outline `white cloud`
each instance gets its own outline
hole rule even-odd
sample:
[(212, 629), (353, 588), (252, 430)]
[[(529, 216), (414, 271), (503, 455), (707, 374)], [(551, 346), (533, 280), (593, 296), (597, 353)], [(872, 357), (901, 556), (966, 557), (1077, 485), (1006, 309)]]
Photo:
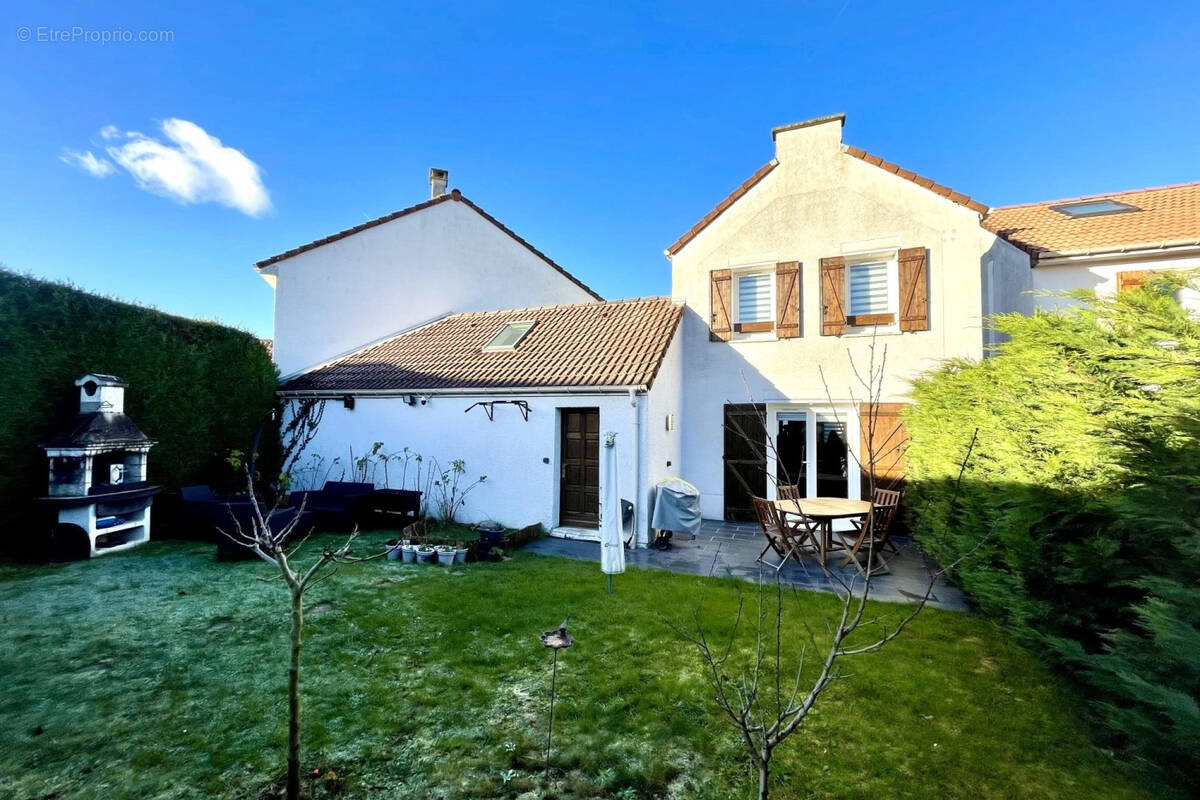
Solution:
[(221, 141), (190, 121), (172, 118), (164, 121), (161, 128), (167, 143), (134, 131), (120, 133), (114, 126), (106, 126), (99, 134), (109, 141), (124, 137), (125, 141), (106, 146), (107, 156), (132, 175), (141, 188), (186, 203), (216, 202), (251, 216), (257, 216), (271, 209), (271, 199), (263, 183), (259, 166), (237, 149), (222, 145)]
[(90, 151), (82, 153), (65, 149), (59, 157), (62, 162), (81, 168), (97, 178), (103, 178), (114, 173), (117, 169), (108, 161), (96, 156)]

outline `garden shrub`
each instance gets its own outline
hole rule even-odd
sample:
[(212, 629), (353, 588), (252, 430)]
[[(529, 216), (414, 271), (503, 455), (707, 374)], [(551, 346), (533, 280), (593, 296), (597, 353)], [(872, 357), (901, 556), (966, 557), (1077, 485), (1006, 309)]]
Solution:
[[(0, 518), (8, 532), (41, 522), (33, 513), (33, 499), (46, 494), (47, 468), (44, 453), (37, 446), (78, 413), (78, 391), (73, 382), (87, 372), (113, 373), (128, 383), (124, 408), (132, 420), (156, 442), (149, 459), (150, 480), (170, 488), (199, 483), (225, 484), (235, 477), (223, 460), (232, 449), (247, 449), (265, 415), (274, 406), (277, 372), (263, 343), (251, 334), (214, 323), (183, 318), (87, 293), (68, 286), (0, 270), (0, 406), (5, 409), (0, 421)], [(260, 447), (267, 454), (279, 447), (266, 432)], [(3, 544), (13, 544), (15, 537), (9, 532)]]
[[(907, 424), (912, 440), (908, 453), (908, 509), (915, 536), (933, 557), (947, 564), (976, 549), (956, 571), (956, 578), (977, 603), (1073, 678), (1088, 697), (1109, 743), (1138, 759), (1159, 778), (1180, 787), (1200, 766), (1200, 397), (1200, 322), (1179, 305), (1176, 290), (1193, 276), (1163, 277), (1141, 290), (1107, 298), (1076, 292), (1078, 307), (1064, 312), (998, 316), (993, 325), (1010, 338), (982, 363), (950, 362), (915, 383)], [(976, 428), (978, 440), (958, 482), (963, 459)]]

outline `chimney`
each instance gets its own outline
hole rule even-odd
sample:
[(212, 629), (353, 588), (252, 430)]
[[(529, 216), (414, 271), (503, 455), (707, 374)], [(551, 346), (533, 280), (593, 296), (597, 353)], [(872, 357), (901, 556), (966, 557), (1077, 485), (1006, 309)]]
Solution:
[(448, 182), (448, 170), (435, 168), (431, 168), (429, 172), (430, 194), (431, 199), (435, 199), (446, 194), (446, 190)]

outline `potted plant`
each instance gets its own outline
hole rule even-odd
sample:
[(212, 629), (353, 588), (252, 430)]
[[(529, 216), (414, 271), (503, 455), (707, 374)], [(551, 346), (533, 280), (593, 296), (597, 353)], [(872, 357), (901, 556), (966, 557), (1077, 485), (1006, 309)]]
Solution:
[(448, 545), (440, 545), (436, 547), (438, 563), (448, 566), (452, 564), (455, 560), (456, 551), (455, 547)]
[(406, 542), (401, 548), (403, 563), (414, 563), (416, 560), (418, 545)]
[(468, 548), (461, 543), (456, 544), (454, 563), (460, 564), (465, 563), (469, 550)]
[(390, 539), (384, 544), (387, 548), (387, 556), (388, 560), (401, 560), (403, 547), (409, 544), (409, 540), (405, 539)]
[(436, 551), (433, 546), (427, 545), (418, 545), (415, 552), (416, 559), (419, 563), (426, 564), (433, 563), (436, 556)]
[(478, 552), (481, 559), (487, 558), (491, 549), (505, 541), (505, 530), (503, 525), (494, 520), (485, 520), (477, 525), (476, 529), (479, 535), (479, 547)]

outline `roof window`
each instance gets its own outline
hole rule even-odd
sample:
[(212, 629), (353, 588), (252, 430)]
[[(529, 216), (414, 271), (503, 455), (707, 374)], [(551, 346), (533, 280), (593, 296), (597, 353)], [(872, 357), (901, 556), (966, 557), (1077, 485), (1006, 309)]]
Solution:
[(1050, 207), (1054, 210), (1072, 217), (1085, 217), (1128, 212), (1141, 210), (1137, 207), (1109, 199), (1101, 199), (1057, 205)]
[(483, 348), (484, 352), (515, 350), (517, 345), (534, 326), (534, 321), (507, 322)]

